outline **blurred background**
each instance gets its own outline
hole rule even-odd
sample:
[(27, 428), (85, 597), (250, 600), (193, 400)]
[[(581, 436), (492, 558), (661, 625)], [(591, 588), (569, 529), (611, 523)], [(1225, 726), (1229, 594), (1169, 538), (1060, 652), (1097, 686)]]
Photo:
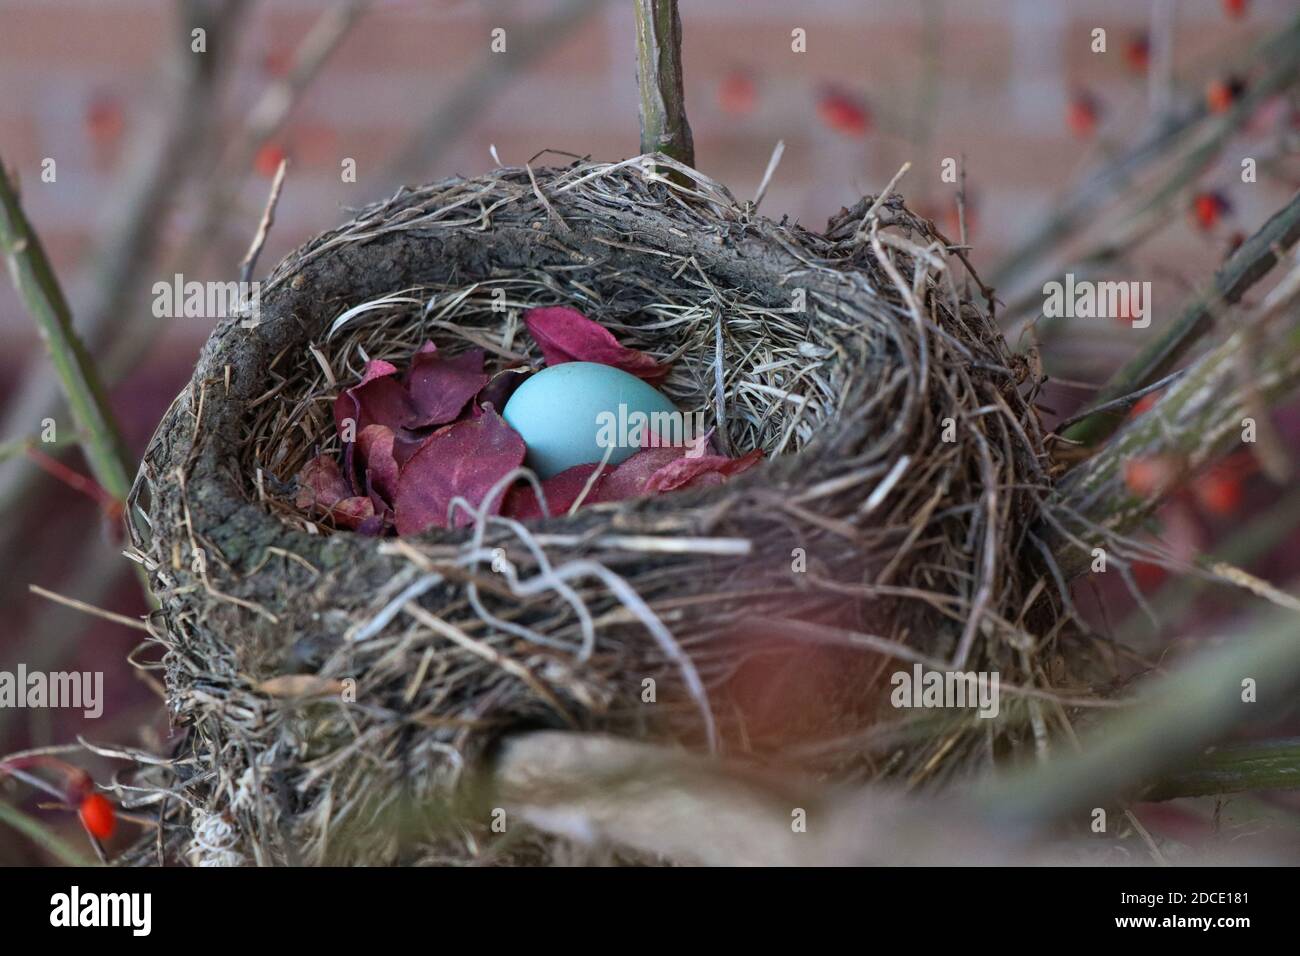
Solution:
[[(912, 163), (898, 190), (954, 240), (966, 233), (974, 266), (998, 290), (1003, 324), (1017, 349), (1038, 345), (1054, 382), (1041, 399), (1049, 417), (1067, 414), (1170, 320), (1231, 251), (1300, 187), (1297, 8), (1291, 0), (719, 0), (682, 2), (686, 94), (699, 168), (744, 200), (753, 198), (778, 141), (785, 146), (760, 210), (814, 228)], [(191, 371), (212, 321), (153, 317), (151, 286), (159, 280), (234, 280), (282, 158), (290, 161), (283, 192), (257, 274), (264, 275), (288, 251), (404, 185), (528, 162), (543, 149), (613, 161), (639, 153), (633, 19), (627, 0), (0, 0), (0, 158), (22, 183), (24, 208), (43, 240), (135, 454)], [(75, 449), (34, 445), (48, 416), (73, 433), (40, 340), (9, 282), (0, 283), (0, 562), (0, 669), (104, 671), (105, 715), (89, 722), (73, 711), (0, 709), (0, 753), (86, 739), (157, 750), (169, 734), (157, 679), (126, 661), (142, 634), (30, 594), (30, 583), (123, 615), (146, 610), (114, 524), (78, 479), (87, 469)], [(1240, 564), (1289, 591), (1300, 573), (1300, 495), (1237, 461), (1197, 480), (1167, 504), (1153, 533), (1181, 555), (1231, 548)], [(1138, 576), (1163, 614), (1159, 629), (1137, 616), (1123, 588), (1082, 595), (1099, 624), (1154, 653), (1169, 653), (1223, 629), (1240, 599), (1172, 579), (1153, 565)], [(1153, 282), (1154, 323), (1145, 331), (1111, 320), (1041, 324), (1042, 283), (1065, 273)], [(1164, 806), (1147, 822), (1190, 840), (1237, 825), (1247, 834), (1261, 809), (1237, 802), (1238, 822), (1202, 808)], [(0, 826), (0, 864), (49, 862), (39, 846)], [(41, 811), (27, 788), (0, 781), (0, 794), (76, 837), (73, 816)], [(1275, 419), (1290, 448), (1300, 433), (1300, 415), (1290, 407)], [(965, 177), (963, 187), (940, 176), (944, 158), (956, 158)], [(1257, 160), (1257, 181), (1242, 183), (1241, 158)], [(194, 27), (204, 28), (205, 53), (192, 51)], [(1261, 798), (1276, 811), (1295, 803), (1285, 796)], [(44, 160), (55, 160), (55, 181), (41, 181)], [(103, 778), (112, 764), (87, 765)]]

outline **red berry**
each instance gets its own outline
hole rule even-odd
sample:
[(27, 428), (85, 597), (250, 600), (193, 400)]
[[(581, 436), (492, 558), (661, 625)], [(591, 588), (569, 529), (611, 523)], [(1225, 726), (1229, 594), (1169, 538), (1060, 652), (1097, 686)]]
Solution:
[(1155, 391), (1144, 396), (1134, 404), (1129, 414), (1129, 418), (1135, 418), (1147, 412), (1152, 408), (1162, 395), (1162, 391)]
[(1131, 565), (1134, 578), (1139, 587), (1143, 591), (1152, 591), (1163, 582), (1167, 574), (1163, 567), (1149, 562), (1136, 561)]
[(845, 135), (856, 138), (864, 137), (870, 130), (872, 123), (870, 114), (862, 102), (846, 92), (834, 88), (823, 91), (818, 103), (818, 112), (823, 122), (832, 129)]
[(1222, 5), (1225, 12), (1229, 17), (1236, 19), (1242, 18), (1246, 15), (1248, 4), (1248, 0), (1222, 0)]
[(114, 832), (116, 823), (114, 810), (112, 804), (102, 795), (98, 793), (91, 793), (83, 798), (79, 811), (80, 819), (87, 831), (100, 840), (107, 840)]
[(1229, 211), (1229, 205), (1222, 195), (1216, 192), (1200, 192), (1193, 197), (1192, 214), (1195, 224), (1201, 229), (1207, 231), (1213, 228), (1219, 221), (1222, 215)]
[(1245, 91), (1245, 82), (1238, 77), (1232, 76), (1212, 79), (1207, 85), (1206, 92), (1206, 103), (1209, 110), (1214, 113), (1222, 113), (1227, 111), (1241, 96)]
[(1216, 470), (1201, 476), (1193, 483), (1192, 489), (1197, 502), (1207, 511), (1213, 514), (1224, 516), (1236, 513), (1240, 506), (1243, 498), (1242, 485), (1240, 479), (1230, 474), (1226, 474)]
[(1079, 138), (1087, 138), (1093, 135), (1098, 123), (1100, 112), (1100, 104), (1096, 97), (1086, 91), (1079, 91), (1072, 96), (1068, 106), (1067, 115), (1067, 123), (1072, 133)]
[(125, 124), (122, 106), (118, 100), (110, 96), (98, 96), (87, 107), (85, 115), (85, 124), (91, 140), (98, 145), (110, 145), (119, 139), (124, 130)]
[(719, 106), (724, 112), (736, 115), (744, 115), (753, 112), (757, 103), (757, 87), (751, 74), (737, 69), (729, 74), (723, 79), (718, 91)]
[(1124, 482), (1129, 491), (1140, 497), (1146, 497), (1160, 492), (1169, 487), (1177, 471), (1169, 459), (1157, 456), (1152, 457), (1133, 458), (1126, 461), (1124, 467)]
[(260, 175), (267, 178), (273, 177), (286, 156), (285, 150), (278, 145), (271, 143), (266, 143), (258, 151), (254, 160), (254, 169)]
[(1124, 45), (1124, 58), (1130, 69), (1136, 73), (1144, 73), (1148, 69), (1150, 57), (1150, 45), (1148, 36), (1144, 33), (1130, 36)]

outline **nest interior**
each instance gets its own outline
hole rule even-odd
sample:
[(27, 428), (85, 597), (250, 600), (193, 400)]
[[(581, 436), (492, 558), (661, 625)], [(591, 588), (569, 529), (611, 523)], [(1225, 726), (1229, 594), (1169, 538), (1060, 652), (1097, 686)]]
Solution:
[[(500, 735), (521, 727), (600, 729), (848, 778), (905, 777), (912, 786), (935, 783), (1026, 739), (1023, 712), (1005, 706), (995, 734), (964, 712), (904, 720), (888, 706), (888, 673), (903, 665), (998, 670), (1007, 684), (1030, 674), (1059, 629), (1063, 602), (1035, 559), (1034, 525), (1048, 485), (1040, 424), (1026, 396), (1032, 388), (948, 242), (895, 198), (865, 198), (817, 232), (763, 218), (720, 186), (659, 156), (617, 163), (513, 168), (403, 191), (287, 257), (262, 286), (260, 321), (252, 328), (235, 316), (219, 325), (148, 449), (130, 503), (131, 555), (147, 567), (160, 605), (151, 622), (181, 743), (171, 758), (138, 774), (136, 800), (161, 806), (165, 839), (140, 850), (199, 863), (422, 863), (546, 858), (547, 840), (497, 840), (455, 801)], [(479, 512), (472, 527), (402, 539), (373, 539), (329, 528), (293, 509), (294, 475), (312, 455), (339, 449), (329, 404), (372, 357), (402, 365), (427, 338), (449, 350), (479, 345), (497, 362), (538, 361), (519, 317), (524, 308), (572, 304), (633, 346), (675, 363), (663, 390), (684, 410), (702, 412), (728, 451), (766, 450), (765, 463), (720, 487), (598, 506), (528, 525)]]

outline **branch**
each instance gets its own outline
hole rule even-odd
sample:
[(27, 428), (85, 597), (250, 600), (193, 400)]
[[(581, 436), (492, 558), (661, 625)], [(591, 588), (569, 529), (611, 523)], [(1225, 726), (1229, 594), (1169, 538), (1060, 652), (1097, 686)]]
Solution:
[(0, 239), (15, 286), (44, 341), (60, 381), (78, 431), (84, 435), (83, 449), (95, 479), (117, 501), (124, 502), (130, 487), (128, 457), (95, 368), (72, 325), (71, 313), (41, 244), (22, 211), (17, 193), (0, 161)]
[(677, 0), (636, 0), (635, 7), (642, 153), (661, 153), (688, 166), (695, 166), (693, 139), (685, 111), (681, 55), (682, 32)]
[[(1117, 372), (1094, 397), (1092, 405), (1101, 406), (1142, 389), (1169, 371), (1215, 323), (1216, 319), (1226, 308), (1239, 302), (1246, 291), (1271, 271), (1281, 256), (1300, 239), (1300, 193), (1296, 193), (1288, 204), (1270, 218), (1250, 239), (1245, 242), (1216, 274), (1209, 288), (1199, 294), (1183, 311), (1182, 316)], [(1099, 412), (1079, 421), (1062, 434), (1070, 440), (1090, 445), (1096, 444), (1112, 433), (1122, 420), (1122, 416)]]
[[(1189, 367), (1149, 412), (1126, 424), (1092, 457), (1075, 467), (1056, 488), (1046, 507), (1077, 532), (1079, 538), (1090, 545), (1100, 543), (1107, 532), (1121, 533), (1140, 525), (1158, 506), (1163, 497), (1191, 473), (1241, 442), (1242, 419), (1250, 416), (1254, 396), (1271, 404), (1284, 400), (1300, 383), (1300, 316), (1292, 315), (1290, 324), (1273, 335), (1262, 351), (1254, 382), (1240, 383), (1238, 352), (1258, 327), (1242, 328)], [(1170, 459), (1182, 466), (1165, 486), (1152, 495), (1136, 496), (1125, 484), (1125, 465), (1133, 459)], [(1085, 569), (1091, 556), (1058, 536), (1052, 544), (1056, 559), (1067, 576)]]

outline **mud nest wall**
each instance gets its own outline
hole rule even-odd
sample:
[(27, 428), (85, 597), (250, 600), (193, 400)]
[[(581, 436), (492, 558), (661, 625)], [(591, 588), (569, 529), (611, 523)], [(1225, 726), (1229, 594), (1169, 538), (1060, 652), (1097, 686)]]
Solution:
[[(204, 348), (192, 381), (169, 410), (147, 452), (130, 503), (131, 556), (147, 567), (160, 608), (152, 618), (173, 721), (184, 737), (173, 755), (134, 774), (139, 797), (164, 817), (163, 839), (137, 848), (136, 861), (395, 863), (548, 859), (555, 843), (529, 837), (493, 838), (468, 792), (501, 735), (525, 726), (604, 730), (852, 779), (902, 775), (914, 784), (938, 783), (1025, 736), (1010, 706), (994, 732), (960, 713), (908, 728), (888, 706), (888, 672), (911, 663), (1026, 674), (1054, 638), (1060, 597), (1036, 565), (1033, 529), (1048, 482), (1038, 419), (1025, 398), (1031, 388), (951, 245), (894, 197), (843, 209), (822, 234), (766, 219), (696, 172), (685, 186), (661, 174), (670, 161), (641, 157), (624, 163), (505, 169), (401, 192), (287, 257), (262, 286), (260, 323), (224, 320)], [(727, 450), (766, 449), (766, 462), (720, 487), (598, 506), (528, 525), (480, 512), (471, 528), (380, 540), (330, 528), (293, 508), (295, 473), (313, 454), (338, 449), (329, 403), (375, 357), (401, 364), (428, 338), (449, 351), (480, 346), (497, 362), (537, 360), (518, 317), (525, 307), (572, 304), (633, 346), (675, 363), (663, 390), (684, 410), (702, 410)]]

